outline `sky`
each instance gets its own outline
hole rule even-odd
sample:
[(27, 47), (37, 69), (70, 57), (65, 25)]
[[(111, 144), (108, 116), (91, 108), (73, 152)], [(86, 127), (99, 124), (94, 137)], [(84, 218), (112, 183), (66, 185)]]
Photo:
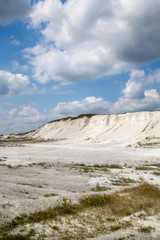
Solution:
[(160, 0), (54, 0), (0, 0), (0, 134), (6, 134), (29, 131), (37, 128), (49, 121), (68, 116), (76, 116), (80, 114), (91, 113), (107, 114), (144, 111), (160, 111)]

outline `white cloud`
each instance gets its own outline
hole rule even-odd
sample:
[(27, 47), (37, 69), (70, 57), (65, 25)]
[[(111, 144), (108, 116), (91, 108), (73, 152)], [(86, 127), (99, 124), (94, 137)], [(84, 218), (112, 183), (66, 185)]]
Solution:
[(156, 59), (160, 59), (160, 34), (159, 30), (160, 12), (160, 0), (155, 1), (147, 0), (136, 0), (132, 1), (124, 0), (75, 0), (68, 0), (63, 5), (60, 0), (44, 0), (35, 4), (33, 10), (30, 15), (31, 26), (40, 30), (45, 40), (34, 47), (26, 50), (30, 63), (34, 69), (34, 77), (42, 83), (46, 83), (52, 80), (60, 82), (62, 84), (70, 83), (79, 80), (91, 80), (100, 78), (106, 75), (111, 75), (128, 71), (134, 67)]
[(135, 70), (133, 71), (132, 71), (130, 75), (130, 79), (128, 81), (126, 85), (126, 88), (122, 91), (126, 98), (132, 98), (134, 99), (139, 98), (143, 98), (144, 96), (144, 87), (147, 83), (145, 76), (145, 72), (142, 70)]
[(154, 89), (150, 89), (152, 90), (148, 90), (144, 91), (144, 98), (140, 99), (132, 99), (123, 97), (118, 100), (114, 105), (112, 109), (113, 112), (121, 113), (126, 112), (146, 111), (149, 110), (149, 111), (154, 110), (152, 111), (160, 110), (160, 96), (158, 92)]
[(30, 93), (35, 89), (35, 85), (30, 83), (28, 76), (20, 74), (14, 74), (7, 71), (0, 70), (0, 97), (6, 96), (9, 97), (17, 95)]
[[(143, 111), (160, 110), (160, 93), (156, 89), (152, 89), (149, 85), (155, 82), (159, 82), (160, 76), (160, 70), (158, 69), (147, 76), (144, 71), (140, 70), (133, 70), (130, 75), (128, 82), (127, 81), (126, 86), (122, 91), (122, 96), (115, 102), (111, 102), (107, 101), (102, 98), (98, 98), (94, 96), (87, 97), (81, 100), (68, 102), (61, 102), (57, 104), (54, 108), (50, 110), (40, 111), (35, 107), (29, 105), (21, 107), (16, 108), (12, 108), (8, 113), (0, 108), (0, 113), (2, 117), (0, 120), (0, 124), (2, 129), (6, 129), (10, 132), (17, 132), (26, 131), (38, 128), (38, 127), (47, 122), (55, 119), (70, 116), (75, 116), (81, 114), (89, 113), (106, 114), (119, 113), (130, 112)], [(58, 86), (54, 88), (57, 90)]]
[(151, 83), (159, 82), (160, 76), (160, 72), (158, 68), (156, 71), (148, 75), (147, 76), (143, 70), (133, 70), (130, 74), (130, 78), (126, 84), (126, 87), (122, 91), (122, 96), (114, 103), (108, 102), (101, 98), (92, 97), (88, 97), (81, 101), (66, 102), (60, 103), (53, 109), (54, 116), (62, 117), (70, 115), (78, 115), (84, 113), (99, 113), (99, 114), (115, 113), (132, 112), (148, 110), (160, 110), (160, 94), (154, 89), (148, 89)]
[(66, 102), (58, 103), (56, 107), (52, 111), (55, 116), (60, 118), (61, 117), (67, 116), (70, 115), (75, 116), (84, 113), (104, 113), (109, 111), (110, 103), (106, 101), (105, 101), (101, 98), (97, 98), (93, 96), (92, 97), (88, 97), (81, 101)]
[(11, 42), (12, 45), (17, 46), (21, 44), (19, 40), (15, 39), (14, 38)]
[(19, 115), (22, 116), (30, 116), (37, 115), (38, 112), (36, 108), (31, 108), (30, 106), (27, 106), (23, 107), (22, 111), (19, 112)]
[(15, 108), (11, 109), (9, 112), (9, 116), (10, 116), (12, 117), (16, 115), (17, 111), (17, 109)]
[(147, 76), (143, 70), (133, 70), (130, 75), (130, 78), (126, 84), (126, 88), (122, 90), (123, 96), (119, 98), (117, 102), (113, 104), (112, 112), (130, 112), (148, 110), (160, 110), (160, 96), (156, 89), (148, 89), (150, 85), (151, 84), (155, 82), (159, 82), (160, 78), (160, 72), (158, 68), (156, 71), (151, 74), (148, 75)]
[(1, 0), (0, 3), (0, 25), (7, 25), (12, 22), (16, 20), (16, 19), (20, 19), (24, 18), (25, 15), (28, 14), (29, 11), (31, 6), (30, 4), (30, 0)]
[[(3, 116), (0, 120), (1, 129), (2, 133), (8, 134), (9, 133), (24, 132), (29, 131), (35, 129), (39, 127), (50, 120), (49, 115), (50, 117), (50, 112), (48, 111), (49, 112), (44, 111), (40, 112), (34, 107), (28, 105), (26, 106), (19, 106), (10, 110), (7, 115), (7, 111), (2, 109), (0, 109), (0, 113), (2, 117)], [(1, 135), (1, 131), (0, 133)]]
[(28, 69), (28, 65), (20, 65), (18, 61), (14, 60), (12, 62), (12, 66), (14, 70), (25, 71), (29, 70)]
[(1, 128), (1, 133), (22, 132), (29, 131), (35, 129), (44, 124), (52, 120), (69, 116), (76, 116), (80, 114), (90, 113), (105, 114), (132, 112), (150, 110), (160, 110), (160, 94), (154, 89), (149, 90), (144, 90), (144, 98), (140, 99), (135, 99), (127, 98), (123, 96), (118, 101), (114, 103), (108, 102), (101, 98), (97, 98), (93, 96), (92, 97), (88, 97), (80, 101), (64, 102), (58, 103), (56, 107), (52, 110), (38, 111), (39, 110), (30, 106), (24, 106), (23, 108), (19, 109), (14, 108), (10, 110), (8, 116), (7, 115), (6, 111), (0, 109), (0, 113), (2, 117), (0, 120)]

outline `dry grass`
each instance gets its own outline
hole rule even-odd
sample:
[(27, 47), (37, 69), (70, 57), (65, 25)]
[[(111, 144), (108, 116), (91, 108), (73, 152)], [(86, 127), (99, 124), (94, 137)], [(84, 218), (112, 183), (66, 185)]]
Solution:
[(136, 166), (135, 170), (145, 170), (143, 171), (147, 170), (145, 171), (152, 170), (156, 169), (151, 166)]
[(103, 172), (109, 172), (109, 169), (122, 169), (122, 166), (118, 164), (105, 164), (99, 165), (101, 164), (88, 165), (81, 163), (73, 163), (75, 164), (71, 164), (69, 165), (71, 169), (74, 168), (82, 171), (87, 173), (88, 172), (102, 171)]
[(90, 113), (92, 114), (81, 114), (75, 117), (71, 116), (68, 116), (68, 117), (55, 120), (48, 122), (50, 123), (62, 121), (73, 120), (79, 119), (85, 117), (90, 118), (99, 114), (94, 114)]
[(97, 182), (97, 184), (93, 189), (92, 187), (91, 191), (96, 192), (105, 191), (110, 189), (104, 186), (100, 186)]
[(48, 194), (44, 194), (44, 197), (48, 198), (49, 197), (53, 197), (58, 195), (54, 193), (50, 193)]
[[(66, 236), (71, 236), (75, 234), (79, 234), (77, 236), (87, 237), (104, 233), (108, 231), (116, 231), (121, 228), (128, 227), (130, 223), (126, 223), (117, 221), (117, 219), (120, 219), (125, 216), (128, 216), (136, 212), (145, 211), (149, 215), (154, 215), (160, 211), (160, 190), (155, 186), (145, 183), (136, 187), (111, 194), (96, 194), (85, 196), (79, 200), (78, 204), (74, 204), (68, 199), (64, 198), (62, 202), (57, 206), (53, 208), (48, 208), (47, 210), (43, 211), (36, 212), (28, 216), (24, 215), (17, 217), (11, 222), (7, 225), (1, 228), (1, 235), (7, 232), (11, 231), (18, 226), (28, 224), (33, 224), (36, 222), (48, 223), (48, 221), (55, 221), (53, 226), (57, 226), (55, 231), (61, 233), (65, 231)], [(62, 221), (67, 227), (66, 229), (62, 228)], [(109, 221), (108, 219), (114, 219), (114, 226), (113, 221)], [(86, 239), (84, 238), (73, 238), (76, 239)], [(78, 221), (77, 225), (74, 224)], [(57, 239), (63, 239), (62, 237)], [(90, 230), (88, 233), (88, 228)]]

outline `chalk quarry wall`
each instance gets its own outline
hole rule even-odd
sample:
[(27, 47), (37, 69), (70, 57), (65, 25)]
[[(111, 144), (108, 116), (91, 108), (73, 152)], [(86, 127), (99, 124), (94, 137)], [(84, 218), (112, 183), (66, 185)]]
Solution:
[(48, 123), (36, 130), (26, 135), (26, 137), (29, 137), (48, 140), (47, 139), (61, 140), (71, 143), (89, 142), (92, 143), (121, 144), (134, 144), (138, 142), (145, 142), (152, 143), (155, 141), (160, 142), (160, 112), (158, 111), (156, 112), (146, 112), (128, 113), (122, 114), (100, 115), (96, 115), (91, 117), (83, 116), (82, 118), (62, 120)]

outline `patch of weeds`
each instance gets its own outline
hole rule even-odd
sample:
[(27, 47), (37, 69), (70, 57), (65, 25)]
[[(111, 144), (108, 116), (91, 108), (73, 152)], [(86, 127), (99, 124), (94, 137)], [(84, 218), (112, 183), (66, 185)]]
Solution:
[(68, 214), (74, 214), (76, 210), (76, 206), (74, 204), (73, 205), (71, 200), (67, 198), (63, 198), (62, 202), (57, 206), (53, 208), (48, 208), (47, 210), (43, 211), (39, 211), (29, 215), (28, 218), (29, 219), (26, 219), (27, 222), (32, 223), (36, 222), (45, 221), (47, 220), (57, 218), (55, 217), (60, 216)]
[(21, 235), (17, 234), (19, 235), (8, 235), (1, 238), (0, 239), (1, 240), (30, 240), (30, 237), (27, 235)]
[(119, 179), (113, 179), (112, 181), (113, 183), (112, 184), (116, 186), (121, 186), (119, 185), (124, 186), (129, 185), (130, 183), (134, 183), (138, 182), (134, 180), (129, 178), (121, 178)]
[(23, 165), (19, 165), (13, 166), (9, 164), (3, 164), (5, 163), (1, 164), (0, 165), (1, 166), (5, 166), (9, 168), (10, 169), (17, 169), (22, 167), (26, 167)]
[(140, 176), (139, 179), (140, 181), (144, 181), (144, 178)]
[(1, 164), (0, 165), (1, 166), (5, 166), (9, 168), (9, 169), (14, 168), (14, 167), (9, 164), (3, 164), (5, 163)]
[(150, 233), (152, 229), (152, 227), (148, 226), (150, 227), (142, 227), (138, 229), (139, 232), (144, 233)]
[(117, 180), (114, 180), (116, 181), (112, 184), (115, 185), (120, 185), (124, 186), (128, 185), (132, 183), (136, 183), (137, 181), (134, 180), (129, 178), (121, 178)]
[(24, 224), (27, 217), (27, 215), (25, 214), (21, 214), (23, 215), (17, 216), (10, 222), (10, 224), (13, 228), (14, 227), (18, 225), (20, 225)]
[(96, 164), (94, 165), (93, 166), (93, 167), (102, 168), (108, 168), (113, 169), (111, 168), (116, 169), (122, 169), (122, 166), (118, 164), (104, 164), (102, 165)]
[(116, 220), (116, 219), (112, 217), (108, 217), (105, 219), (109, 222), (115, 222)]
[(125, 240), (127, 238), (123, 237), (119, 237), (121, 238), (116, 238), (116, 240)]
[(143, 171), (148, 170), (154, 170), (154, 168), (149, 166), (136, 166), (135, 170), (145, 170)]
[[(15, 228), (19, 224), (24, 225), (22, 224), (33, 223), (43, 221), (47, 221), (53, 219), (60, 219), (67, 222), (68, 217), (75, 223), (77, 219), (81, 219), (82, 228), (84, 224), (93, 229), (91, 234), (95, 234), (95, 231), (97, 234), (110, 230), (103, 224), (110, 224), (114, 218), (128, 216), (136, 212), (144, 211), (147, 214), (157, 214), (160, 210), (160, 189), (150, 184), (145, 183), (133, 188), (129, 188), (122, 191), (111, 194), (95, 194), (87, 196), (82, 197), (79, 202), (75, 204), (69, 199), (65, 198), (55, 207), (47, 209), (43, 211), (39, 211), (29, 215), (30, 216), (24, 215), (17, 217), (11, 222), (6, 226), (0, 229), (1, 230), (7, 232), (10, 230)], [(117, 225), (112, 226), (111, 231), (118, 230), (121, 226), (121, 228), (125, 228), (129, 226), (130, 222), (124, 222)], [(98, 227), (96, 220), (100, 224), (100, 228), (98, 224)], [(106, 216), (110, 216), (107, 221)], [(93, 224), (93, 220), (94, 222), (94, 227)]]
[(0, 162), (3, 162), (7, 160), (1, 159), (0, 158)]
[(114, 232), (122, 228), (120, 227), (122, 226), (116, 225), (112, 225), (114, 226), (110, 226), (110, 231)]
[(90, 190), (94, 192), (105, 191), (107, 190), (110, 189), (104, 186), (100, 186), (98, 182), (95, 187)]
[(54, 163), (52, 164), (46, 162), (43, 162), (39, 163), (32, 163), (27, 166), (31, 167), (36, 166), (40, 166), (44, 168), (45, 169), (46, 169), (50, 168), (54, 166)]
[(76, 117), (69, 116), (69, 117), (58, 119), (54, 120), (48, 123), (50, 123), (62, 121), (74, 120), (79, 119), (85, 117), (90, 118), (99, 114), (81, 114)]
[(80, 200), (80, 204), (85, 207), (94, 207), (92, 206), (97, 207), (98, 205), (98, 207), (106, 205), (110, 203), (115, 203), (116, 199), (117, 201), (117, 196), (115, 195), (98, 195), (94, 194), (96, 195), (92, 195), (90, 196), (84, 197), (81, 199)]
[(86, 136), (88, 137), (84, 140), (88, 141), (92, 139), (92, 137), (90, 137)]
[(105, 164), (101, 165), (97, 164), (91, 165), (87, 165), (79, 163), (77, 163), (70, 165), (72, 169), (73, 166), (74, 167), (78, 167), (85, 172), (94, 172), (95, 170), (100, 171), (105, 171), (103, 172), (110, 171), (107, 169), (113, 169), (111, 168), (116, 169), (122, 169), (122, 166), (117, 164)]
[(63, 198), (62, 202), (61, 202), (57, 208), (56, 208), (58, 212), (58, 214), (62, 215), (67, 214), (71, 214), (75, 213), (74, 206), (72, 203), (71, 199), (65, 198)]
[(35, 233), (35, 229), (32, 228), (32, 230), (31, 228), (28, 234), (28, 236), (35, 236), (36, 232)]
[(152, 211), (152, 213), (154, 208), (156, 212), (160, 206), (160, 190), (156, 187), (152, 185), (145, 183), (141, 185), (140, 186), (129, 189), (128, 189), (121, 191), (128, 194), (120, 195), (116, 193), (109, 195), (93, 195), (85, 197), (83, 197), (80, 201), (81, 204), (86, 207), (91, 207), (96, 206), (100, 207), (105, 206), (110, 209), (111, 213), (116, 216), (127, 216), (133, 214), (134, 212), (145, 211)]
[(59, 231), (59, 227), (58, 227), (55, 225), (51, 227), (53, 230)]
[(154, 175), (159, 176), (160, 176), (160, 172), (153, 172)]
[(45, 194), (44, 197), (48, 198), (49, 197), (53, 197), (58, 195), (54, 193), (49, 193), (51, 194)]
[(142, 143), (141, 142), (137, 142), (137, 144), (140, 148), (142, 145)]
[(83, 167), (82, 169), (85, 173), (92, 172), (93, 172), (93, 169), (91, 167), (85, 166), (87, 167)]
[(82, 163), (76, 163), (72, 165), (75, 166), (85, 167), (86, 165)]
[(45, 162), (41, 162), (43, 163), (39, 163), (35, 165), (40, 166), (44, 168), (45, 169), (49, 168), (55, 165), (53, 164), (47, 163)]
[(130, 183), (134, 183), (138, 182), (134, 180), (129, 178), (120, 178), (120, 179), (123, 183), (123, 185), (126, 185)]
[(137, 145), (140, 147), (150, 147), (155, 146), (159, 144), (160, 144), (160, 142), (151, 142), (145, 143), (137, 142)]

